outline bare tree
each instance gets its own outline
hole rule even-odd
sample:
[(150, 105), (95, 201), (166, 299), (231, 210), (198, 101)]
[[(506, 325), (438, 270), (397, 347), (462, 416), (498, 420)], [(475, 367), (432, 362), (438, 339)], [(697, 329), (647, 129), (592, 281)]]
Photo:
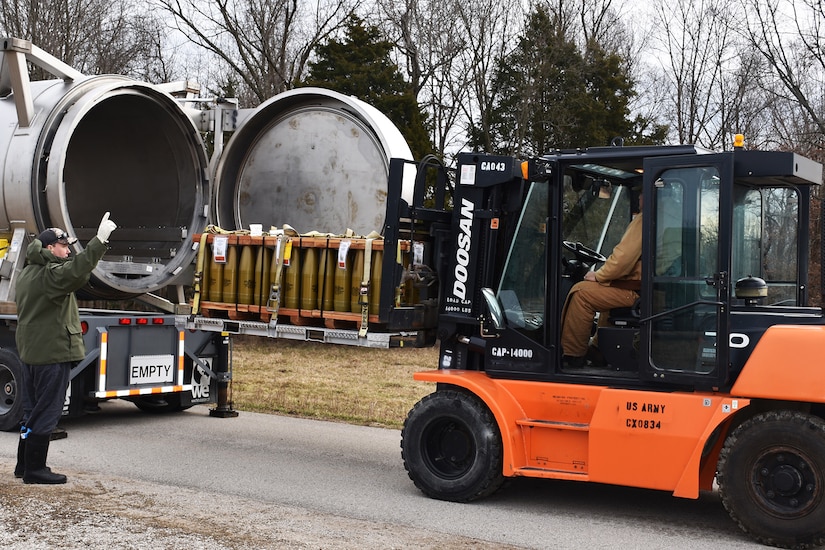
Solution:
[(294, 0), (217, 0), (213, 2), (198, 0), (156, 0), (160, 7), (173, 17), (174, 24), (192, 43), (213, 55), (225, 66), (230, 76), (242, 85), (239, 94), (242, 102), (257, 104), (280, 92), (290, 89), (303, 74), (315, 46), (332, 35), (358, 7), (360, 0), (317, 0), (313, 2)]
[[(772, 98), (771, 111), (772, 128), (771, 137), (773, 148), (795, 151), (820, 161), (825, 161), (825, 73), (825, 6), (821, 0), (741, 0), (748, 20), (742, 31), (754, 50), (760, 53), (769, 69), (757, 83)], [(810, 233), (812, 237), (811, 255), (809, 267), (810, 287), (822, 289), (822, 244), (819, 240), (822, 224), (822, 200), (813, 200), (811, 207)], [(813, 296), (813, 302), (819, 306), (825, 298), (825, 294)]]
[[(500, 60), (512, 52), (523, 32), (526, 14), (534, 3), (511, 0), (438, 1), (434, 0), (378, 0), (380, 23), (396, 45), (399, 55), (399, 65), (405, 69), (419, 101), (428, 113), (434, 147), (443, 156), (465, 147), (470, 133), (482, 136), (489, 135), (489, 114), (499, 92), (493, 87), (494, 73)], [(536, 3), (546, 8), (571, 37), (581, 37), (582, 48), (590, 38), (600, 43), (606, 51), (619, 53), (629, 61), (637, 58), (629, 53), (635, 46), (631, 34), (621, 20), (620, 0), (555, 0), (551, 2), (540, 0)], [(485, 143), (481, 147), (491, 151), (496, 144)]]
[[(777, 103), (773, 94), (767, 92), (765, 88), (759, 85), (768, 70), (767, 62), (761, 55), (746, 44), (742, 44), (736, 55), (737, 64), (724, 79), (719, 91), (719, 119), (728, 139), (733, 134), (741, 133), (746, 137), (748, 148), (771, 149), (776, 148), (774, 121), (777, 114)], [(725, 143), (726, 148), (731, 144)]]
[(784, 147), (807, 152), (821, 158), (825, 140), (825, 99), (822, 92), (825, 82), (825, 4), (819, 0), (788, 1), (784, 0), (744, 0), (745, 11), (748, 15), (747, 26), (744, 32), (753, 48), (763, 55), (771, 70), (770, 74), (761, 81), (763, 88), (774, 94), (776, 102), (775, 126)]
[[(496, 101), (497, 91), (492, 86), (497, 65), (510, 53), (517, 43), (516, 38), (523, 27), (524, 15), (517, 0), (472, 0), (468, 1), (454, 0), (453, 7), (457, 16), (454, 32), (458, 33), (465, 37), (466, 42), (457, 62), (456, 69), (466, 74), (466, 98), (459, 104), (462, 119), (469, 126), (477, 126), (480, 135), (489, 137), (492, 111)], [(487, 142), (482, 144), (483, 150), (493, 151), (493, 144)]]
[(612, 52), (619, 52), (624, 50), (632, 39), (626, 28), (621, 16), (621, 2), (617, 0), (581, 0), (579, 7), (579, 17), (585, 42), (591, 40), (599, 43), (604, 50)]
[(169, 82), (177, 78), (177, 55), (175, 51), (168, 48), (166, 34), (162, 27), (157, 26), (146, 34), (146, 48), (150, 53), (148, 59), (144, 59), (144, 65), (142, 71), (146, 76), (146, 81), (157, 83)]
[(723, 100), (719, 94), (725, 85), (726, 76), (734, 65), (733, 56), (733, 34), (729, 29), (731, 14), (727, 3), (723, 0), (686, 0), (660, 1), (655, 6), (655, 25), (663, 34), (655, 39), (659, 47), (657, 53), (668, 81), (669, 102), (669, 115), (676, 138), (681, 143), (697, 143), (710, 148), (720, 148), (725, 146), (725, 128), (721, 118), (721, 107)]
[[(59, 0), (47, 2), (36, 0), (4, 0), (0, 6), (0, 31), (5, 35), (26, 39), (82, 72), (89, 74), (126, 74), (143, 80), (150, 76), (148, 68), (160, 60), (158, 48), (153, 48), (164, 39), (156, 32), (159, 24), (152, 14), (145, 12), (143, 3), (129, 0)], [(34, 78), (46, 76), (35, 72)]]
[(407, 0), (403, 3), (392, 0), (379, 0), (378, 4), (383, 22), (383, 28), (395, 45), (400, 57), (398, 65), (405, 70), (417, 99), (428, 115), (432, 141), (437, 153), (444, 158), (446, 152), (458, 146), (464, 129), (461, 124), (462, 106), (468, 99), (468, 80), (462, 56), (466, 43), (463, 34), (455, 31), (456, 22), (453, 3), (436, 0)]

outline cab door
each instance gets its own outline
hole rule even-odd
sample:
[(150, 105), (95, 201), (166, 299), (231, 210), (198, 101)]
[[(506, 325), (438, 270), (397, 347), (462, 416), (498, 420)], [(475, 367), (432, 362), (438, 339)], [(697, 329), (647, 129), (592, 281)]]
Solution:
[(644, 205), (643, 286), (641, 296), (641, 377), (663, 384), (688, 385), (700, 389), (716, 388), (724, 383), (728, 375), (729, 303), (731, 240), (731, 219), (730, 210), (733, 182), (733, 162), (730, 153), (685, 157), (666, 157), (646, 160), (644, 164)]

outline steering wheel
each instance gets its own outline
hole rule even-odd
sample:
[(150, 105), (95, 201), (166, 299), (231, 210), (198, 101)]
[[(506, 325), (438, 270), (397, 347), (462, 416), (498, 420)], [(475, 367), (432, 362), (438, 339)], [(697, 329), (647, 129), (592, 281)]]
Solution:
[(579, 261), (594, 263), (607, 261), (606, 260), (605, 256), (594, 250), (585, 246), (581, 242), (563, 241), (563, 246), (574, 254)]

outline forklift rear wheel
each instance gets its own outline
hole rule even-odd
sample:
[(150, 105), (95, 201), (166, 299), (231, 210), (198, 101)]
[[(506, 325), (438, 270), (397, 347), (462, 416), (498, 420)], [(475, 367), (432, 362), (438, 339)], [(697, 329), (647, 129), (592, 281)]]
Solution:
[(489, 409), (476, 396), (452, 390), (441, 390), (427, 396), (417, 403), (407, 416), (402, 432), (402, 457), (409, 476), (420, 490), (431, 498), (457, 502), (466, 502), (487, 496), (495, 492), (504, 481), (502, 470), (502, 443), (499, 429)]
[(23, 412), (23, 398), (22, 394), (23, 384), (22, 380), (23, 372), (23, 363), (15, 353), (7, 349), (0, 349), (0, 431), (19, 430)]
[(790, 548), (816, 547), (825, 544), (825, 419), (796, 411), (782, 410), (761, 413), (746, 421), (736, 428), (727, 439), (720, 455), (717, 472), (717, 481), (724, 506), (742, 529), (764, 544)]

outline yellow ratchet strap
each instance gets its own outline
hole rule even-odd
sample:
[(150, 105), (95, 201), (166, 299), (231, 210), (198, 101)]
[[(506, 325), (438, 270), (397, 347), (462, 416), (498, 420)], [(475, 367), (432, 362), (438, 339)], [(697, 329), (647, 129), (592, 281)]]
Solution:
[(365, 242), (364, 266), (360, 291), (359, 303), (361, 304), (361, 323), (359, 329), (359, 337), (366, 337), (368, 329), (369, 315), (369, 291), (370, 281), (372, 244), (374, 239), (368, 238)]
[(201, 297), (202, 280), (205, 275), (205, 267), (206, 245), (208, 234), (205, 232), (201, 234), (197, 261), (197, 267), (194, 279), (194, 292), (192, 314), (196, 314), (198, 313)]

